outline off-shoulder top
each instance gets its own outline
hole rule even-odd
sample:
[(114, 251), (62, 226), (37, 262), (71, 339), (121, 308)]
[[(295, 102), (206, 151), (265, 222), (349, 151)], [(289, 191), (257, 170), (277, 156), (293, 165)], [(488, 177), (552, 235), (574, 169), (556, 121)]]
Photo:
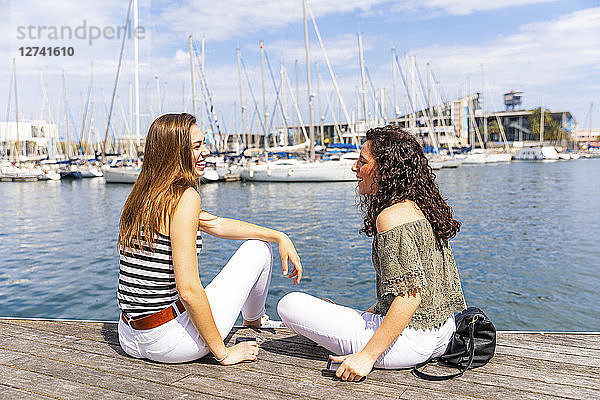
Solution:
[(428, 220), (423, 218), (400, 225), (375, 235), (372, 246), (372, 259), (376, 274), (377, 303), (373, 312), (385, 316), (396, 296), (404, 296), (418, 288), (421, 295), (421, 303), (407, 325), (412, 328), (425, 330), (441, 326), (454, 312), (464, 310), (466, 306), (454, 257), (449, 242), (436, 237)]

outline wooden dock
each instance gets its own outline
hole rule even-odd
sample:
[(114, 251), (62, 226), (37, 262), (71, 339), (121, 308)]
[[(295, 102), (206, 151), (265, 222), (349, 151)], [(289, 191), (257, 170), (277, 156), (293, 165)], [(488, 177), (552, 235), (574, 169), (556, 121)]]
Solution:
[[(238, 336), (258, 338), (261, 349), (259, 361), (228, 367), (219, 365), (210, 356), (191, 363), (172, 365), (160, 364), (128, 357), (119, 346), (115, 322), (52, 321), (13, 319), (0, 319), (0, 399), (194, 399), (198, 398), (253, 399), (452, 399), (600, 399), (600, 333), (584, 334), (570, 334), (499, 332), (496, 355), (488, 365), (468, 372), (461, 378), (444, 382), (429, 382), (418, 379), (405, 370), (375, 370), (362, 382), (344, 382), (322, 375), (328, 353), (325, 349), (284, 329), (262, 329), (236, 328), (227, 339), (232, 344)], [(441, 367), (429, 366), (427, 372), (449, 372)]]

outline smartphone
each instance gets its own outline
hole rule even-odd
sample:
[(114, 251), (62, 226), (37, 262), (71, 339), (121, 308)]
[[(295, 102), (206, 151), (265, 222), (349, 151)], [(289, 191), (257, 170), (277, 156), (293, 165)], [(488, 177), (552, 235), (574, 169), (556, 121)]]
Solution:
[(322, 372), (322, 376), (337, 378), (335, 374), (337, 370), (337, 369), (341, 364), (341, 363), (333, 361), (332, 360), (328, 358), (327, 364), (326, 368), (321, 371)]
[[(328, 359), (327, 365), (325, 369), (323, 370), (322, 371), (322, 376), (332, 377), (336, 379), (334, 380), (339, 380), (336, 375), (337, 370), (341, 364), (342, 363), (338, 362)], [(364, 381), (366, 377), (362, 377), (358, 382), (360, 382)]]
[(252, 337), (238, 337), (237, 339), (236, 337), (235, 344), (237, 344), (242, 342), (253, 341), (257, 341), (257, 339)]

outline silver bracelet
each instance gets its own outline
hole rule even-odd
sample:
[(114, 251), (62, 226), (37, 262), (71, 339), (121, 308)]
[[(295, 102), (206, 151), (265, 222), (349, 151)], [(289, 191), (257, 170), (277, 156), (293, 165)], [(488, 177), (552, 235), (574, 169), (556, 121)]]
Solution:
[(215, 356), (215, 360), (218, 362), (221, 362), (225, 360), (223, 359), (226, 359), (228, 355), (228, 349), (226, 346), (226, 352), (224, 356), (220, 359), (217, 359)]

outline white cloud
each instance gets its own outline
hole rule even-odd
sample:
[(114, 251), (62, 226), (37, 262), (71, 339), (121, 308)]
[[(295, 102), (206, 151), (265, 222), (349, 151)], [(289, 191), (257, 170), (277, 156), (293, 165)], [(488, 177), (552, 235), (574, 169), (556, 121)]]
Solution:
[(441, 11), (450, 15), (466, 15), (481, 11), (487, 11), (496, 9), (535, 4), (553, 2), (557, 0), (423, 0), (425, 1), (419, 2), (420, 6), (427, 9)]
[[(160, 6), (153, 0), (151, 9), (140, 6), (141, 24), (147, 28), (148, 37), (140, 42), (142, 110), (147, 110), (146, 101), (156, 105), (155, 73), (159, 76), (161, 87), (167, 84), (168, 105), (177, 108), (189, 98), (189, 65), (187, 36), (193, 28), (195, 39), (205, 34), (208, 40), (207, 78), (217, 107), (228, 115), (238, 97), (235, 42), (218, 40), (239, 39), (255, 94), (260, 104), (260, 68), (257, 43), (249, 45), (245, 38), (254, 33), (264, 34), (265, 44), (277, 80), (280, 62), (285, 62), (292, 85), (295, 79), (294, 60), (299, 59), (301, 100), (306, 97), (303, 37), (296, 34), (286, 40), (285, 29), (293, 23), (301, 31), (302, 7), (300, 0), (266, 1), (184, 2), (176, 7), (161, 0)], [(546, 21), (524, 25), (515, 34), (499, 36), (482, 44), (446, 46), (433, 45), (411, 50), (421, 62), (430, 61), (447, 92), (455, 95), (468, 75), (473, 89), (479, 89), (480, 64), (484, 64), (488, 89), (500, 103), (499, 94), (506, 90), (519, 89), (527, 91), (525, 99), (532, 102), (540, 97), (543, 82), (547, 105), (574, 110), (588, 110), (592, 89), (600, 80), (600, 8), (591, 8)], [(119, 40), (99, 40), (92, 46), (76, 42), (76, 57), (58, 59), (17, 57), (20, 105), (26, 118), (37, 117), (41, 105), (40, 97), (39, 70), (45, 70), (51, 98), (57, 102), (61, 93), (61, 70), (65, 68), (71, 105), (75, 114), (80, 106), (79, 93), (87, 93), (91, 61), (94, 61), (97, 95), (103, 90), (105, 101), (110, 101), (120, 44)], [(12, 66), (10, 61), (17, 51), (16, 27), (25, 24), (79, 26), (84, 19), (90, 24), (115, 26), (123, 24), (127, 3), (120, 0), (106, 0), (101, 7), (90, 7), (88, 2), (27, 0), (21, 3), (9, 1), (8, 23), (0, 26), (0, 33), (3, 37), (0, 58), (6, 60), (0, 74), (0, 109), (5, 110)], [(352, 12), (356, 21), (362, 16), (385, 9), (389, 14), (392, 3), (404, 10), (423, 10), (456, 15), (532, 3), (541, 0), (474, 2), (427, 0), (423, 3), (404, 1), (316, 0), (311, 3), (319, 25), (328, 23), (327, 16), (341, 17)], [(355, 102), (358, 77), (357, 40), (352, 28), (336, 27), (337, 34), (323, 37), (347, 105)], [(388, 56), (388, 33), (373, 29), (363, 38), (374, 86), (391, 88), (391, 76)], [(119, 85), (120, 99), (127, 99), (127, 84), (132, 81), (132, 42), (127, 41)], [(331, 91), (331, 84), (322, 54), (311, 29), (311, 59), (319, 63), (324, 84), (323, 93)], [(270, 78), (267, 73), (267, 91), (272, 92)], [(98, 98), (99, 115), (104, 115), (103, 106)], [(249, 99), (248, 86), (244, 83), (245, 96)], [(388, 61), (375, 63), (373, 58)]]
[(494, 97), (498, 99), (502, 91), (513, 89), (529, 90), (529, 101), (533, 104), (539, 104), (542, 86), (545, 86), (546, 104), (551, 104), (563, 108), (567, 106), (579, 109), (581, 100), (586, 98), (586, 88), (589, 84), (600, 81), (600, 8), (592, 8), (561, 16), (552, 21), (540, 22), (524, 25), (516, 34), (501, 36), (488, 42), (477, 45), (442, 46), (434, 45), (412, 51), (422, 61), (431, 61), (440, 80), (454, 93), (458, 84), (464, 83), (467, 77), (471, 77), (471, 84), (474, 89), (480, 90), (480, 82), (481, 64), (485, 69), (487, 88), (495, 93)]
[[(160, 20), (161, 26), (168, 26), (175, 34), (188, 33), (191, 28), (196, 36), (205, 35), (208, 40), (222, 40), (243, 38), (245, 35), (267, 29), (281, 28), (302, 21), (302, 3), (298, 0), (234, 0), (221, 2), (207, 1), (201, 1), (187, 2), (180, 7), (165, 9), (156, 20)], [(311, 6), (316, 18), (332, 13), (343, 14), (359, 10), (365, 12), (380, 4), (390, 3), (391, 0), (330, 0), (311, 2)]]

